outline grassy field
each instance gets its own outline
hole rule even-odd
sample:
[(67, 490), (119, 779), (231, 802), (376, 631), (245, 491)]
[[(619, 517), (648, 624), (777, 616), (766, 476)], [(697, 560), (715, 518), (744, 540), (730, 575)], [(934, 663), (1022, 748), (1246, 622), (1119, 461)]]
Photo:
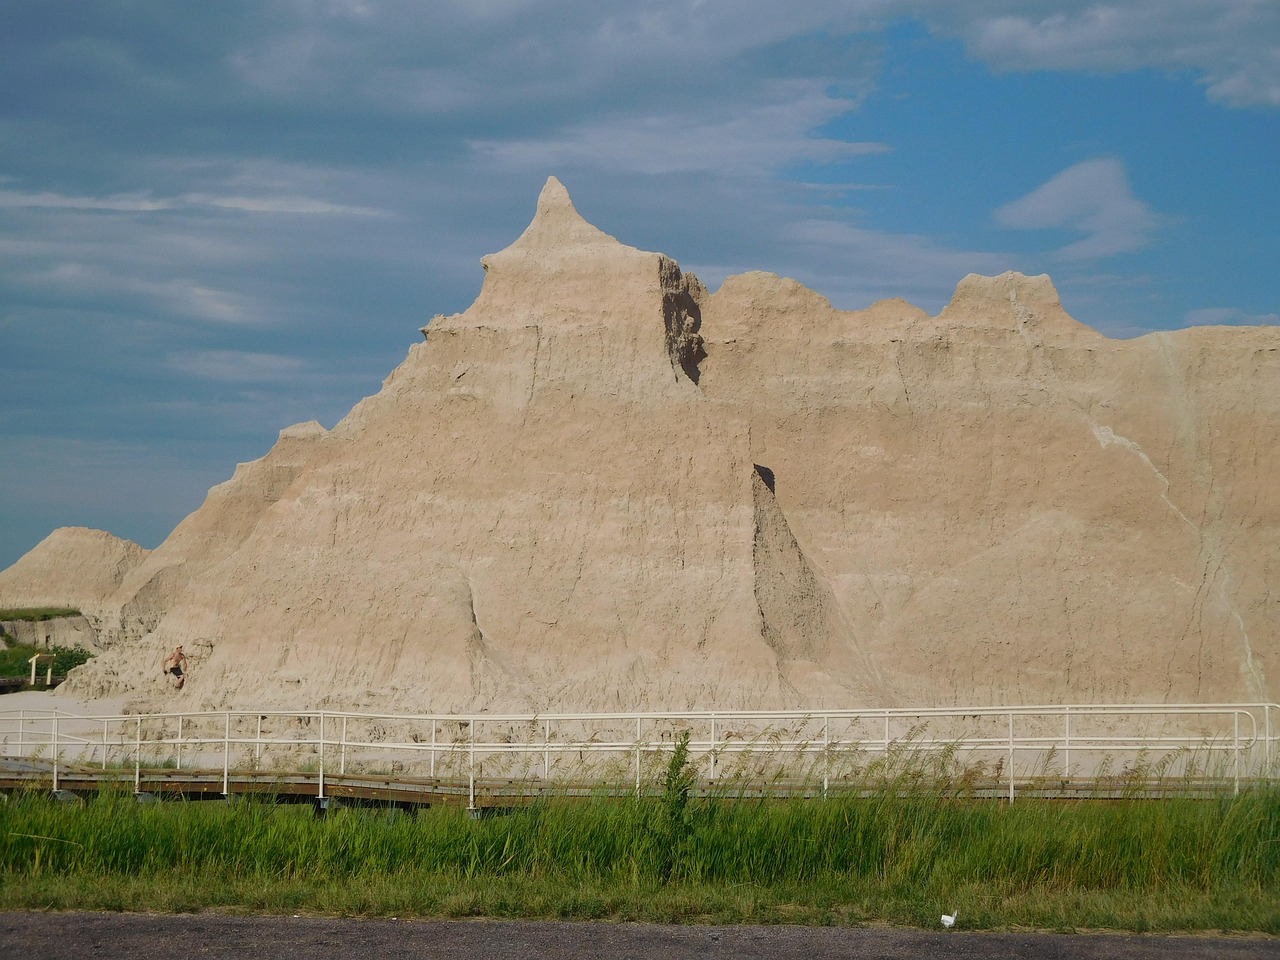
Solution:
[(809, 800), (694, 799), (670, 777), (664, 799), (549, 801), (508, 814), (473, 820), (465, 811), (438, 807), (416, 814), (343, 809), (319, 819), (308, 808), (257, 802), (175, 802), (140, 804), (129, 794), (104, 793), (82, 804), (61, 803), (42, 795), (15, 795), (0, 804), (0, 908), (218, 910), (378, 916), (471, 916), (671, 921), (937, 925), (941, 913), (960, 910), (960, 927), (1167, 931), (1222, 930), (1280, 933), (1280, 792), (1259, 792), (1222, 800), (983, 801), (934, 790)]

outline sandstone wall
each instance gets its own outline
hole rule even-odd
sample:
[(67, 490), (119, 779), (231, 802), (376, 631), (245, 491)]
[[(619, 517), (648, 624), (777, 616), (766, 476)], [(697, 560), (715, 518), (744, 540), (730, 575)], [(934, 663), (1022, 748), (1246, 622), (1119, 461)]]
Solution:
[(58, 647), (87, 649), (96, 653), (100, 646), (94, 629), (88, 618), (80, 617), (57, 617), (41, 621), (19, 620), (0, 620), (0, 630), (19, 644), (43, 648)]
[[(74, 673), (65, 688), (75, 696), (128, 695), (139, 704), (347, 706), (369, 709), (506, 711), (851, 706), (976, 702), (1274, 700), (1280, 599), (1280, 333), (1276, 328), (1197, 329), (1114, 342), (1070, 318), (1047, 277), (966, 277), (937, 318), (897, 299), (845, 312), (793, 281), (758, 272), (728, 279), (714, 295), (667, 257), (626, 247), (581, 219), (558, 181), (548, 181), (529, 229), (508, 249), (486, 258), (483, 290), (467, 312), (434, 319), (381, 389), (329, 431), (314, 423), (290, 427), (262, 460), (240, 466), (157, 550), (124, 563), (76, 560), (43, 545), (0, 577), (0, 605), (18, 596), (93, 594), (108, 652)], [(159, 659), (179, 641), (193, 662), (188, 685), (177, 695), (159, 677)]]

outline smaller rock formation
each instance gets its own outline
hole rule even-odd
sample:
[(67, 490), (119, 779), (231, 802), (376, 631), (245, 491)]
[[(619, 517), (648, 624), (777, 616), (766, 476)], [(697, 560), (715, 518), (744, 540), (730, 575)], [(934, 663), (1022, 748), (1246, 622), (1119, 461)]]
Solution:
[(146, 558), (149, 552), (137, 544), (103, 531), (80, 527), (64, 527), (55, 530), (10, 567), (0, 572), (0, 597), (7, 608), (64, 607), (78, 609), (91, 616), (97, 615), (108, 598), (117, 591), (126, 576)]
[(36, 620), (0, 620), (0, 633), (7, 634), (15, 643), (41, 648), (80, 648), (96, 651), (99, 647), (97, 634), (89, 619), (83, 616), (67, 616)]

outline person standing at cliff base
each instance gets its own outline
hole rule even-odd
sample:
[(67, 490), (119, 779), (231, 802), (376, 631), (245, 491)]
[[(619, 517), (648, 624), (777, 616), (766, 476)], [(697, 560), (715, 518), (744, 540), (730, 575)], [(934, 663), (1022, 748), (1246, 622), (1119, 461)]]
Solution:
[(185, 673), (188, 667), (188, 661), (183, 651), (183, 647), (180, 643), (164, 660), (162, 664), (162, 670), (166, 676), (171, 675), (175, 678), (175, 689), (182, 689), (185, 682)]

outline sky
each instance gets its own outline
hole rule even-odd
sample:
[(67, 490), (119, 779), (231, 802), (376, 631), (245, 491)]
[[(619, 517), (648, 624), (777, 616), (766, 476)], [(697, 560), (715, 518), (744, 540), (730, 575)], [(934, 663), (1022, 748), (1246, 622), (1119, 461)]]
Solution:
[(481, 288), (480, 257), (508, 246), (527, 225), (547, 176), (563, 180), (583, 217), (626, 244), (669, 254), (714, 290), (728, 275), (758, 268), (793, 277), (850, 310), (896, 295), (937, 313), (966, 273), (1050, 273), (1070, 314), (1114, 338), (1202, 324), (1280, 324), (1280, 3), (1275, 0), (538, 0), (58, 0), (0, 0), (0, 569), (61, 525), (95, 526), (152, 548), (241, 462), (265, 455), (282, 427), (314, 418), (330, 428), (398, 364), (432, 315), (464, 311)]

